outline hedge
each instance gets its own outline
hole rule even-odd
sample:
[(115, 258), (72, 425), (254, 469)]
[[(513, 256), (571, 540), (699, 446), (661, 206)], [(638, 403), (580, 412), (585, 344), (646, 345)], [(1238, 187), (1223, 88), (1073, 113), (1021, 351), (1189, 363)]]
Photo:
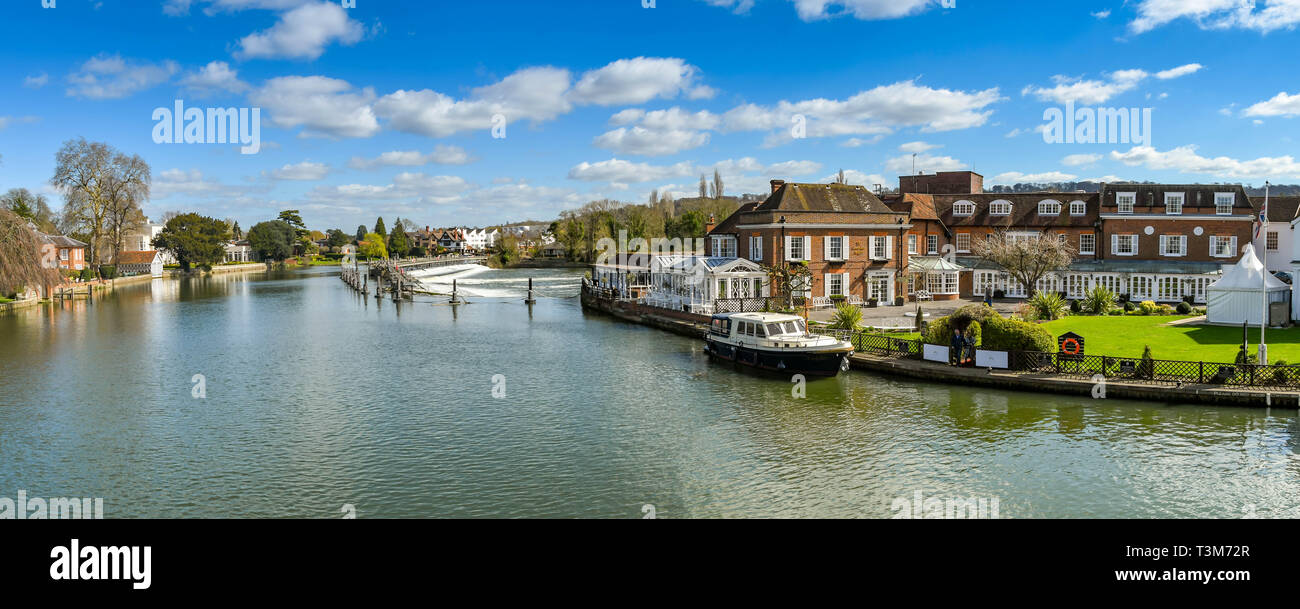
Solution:
[(986, 350), (1055, 352), (1056, 348), (1052, 335), (1039, 325), (1002, 317), (994, 310), (983, 305), (968, 305), (962, 307), (949, 316), (931, 323), (925, 337), (925, 343), (936, 345), (951, 345), (953, 328), (965, 329), (974, 335), (976, 345)]

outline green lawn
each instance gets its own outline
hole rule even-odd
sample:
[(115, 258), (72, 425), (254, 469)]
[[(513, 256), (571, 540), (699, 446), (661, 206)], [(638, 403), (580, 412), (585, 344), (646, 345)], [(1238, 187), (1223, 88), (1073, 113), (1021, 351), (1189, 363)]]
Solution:
[[(1185, 318), (1181, 316), (1110, 316), (1104, 317), (1076, 316), (1042, 324), (1055, 337), (1072, 331), (1084, 337), (1087, 354), (1123, 357), (1141, 357), (1145, 346), (1150, 345), (1155, 359), (1218, 362), (1233, 362), (1242, 339), (1241, 327), (1202, 326), (1198, 325), (1168, 326), (1169, 322)], [(1285, 330), (1269, 329), (1267, 333), (1270, 364), (1283, 360), (1289, 363), (1300, 363), (1300, 327)], [(1256, 353), (1259, 337), (1259, 328), (1255, 327), (1249, 330), (1250, 353)]]

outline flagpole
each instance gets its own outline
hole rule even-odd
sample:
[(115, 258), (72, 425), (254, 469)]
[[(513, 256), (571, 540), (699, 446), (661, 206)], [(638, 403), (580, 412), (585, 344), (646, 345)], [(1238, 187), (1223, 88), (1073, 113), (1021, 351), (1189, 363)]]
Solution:
[(1261, 337), (1259, 347), (1259, 365), (1264, 366), (1268, 365), (1268, 355), (1265, 334), (1269, 314), (1268, 287), (1267, 279), (1269, 275), (1268, 264), (1268, 246), (1267, 242), (1268, 210), (1270, 187), (1270, 183), (1266, 180), (1266, 192), (1264, 204), (1260, 214), (1260, 234), (1264, 236), (1263, 245), (1262, 299), (1263, 315), (1261, 319)]

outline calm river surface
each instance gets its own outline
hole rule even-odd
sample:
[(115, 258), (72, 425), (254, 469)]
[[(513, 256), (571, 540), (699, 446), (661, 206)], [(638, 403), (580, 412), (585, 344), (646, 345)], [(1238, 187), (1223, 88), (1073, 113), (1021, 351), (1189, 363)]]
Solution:
[[(1300, 517), (1300, 432), (1295, 411), (1171, 406), (930, 385), (856, 372), (809, 384), (806, 399), (792, 399), (790, 382), (738, 372), (707, 360), (700, 342), (582, 312), (576, 297), (580, 271), (463, 271), (458, 283), (473, 303), (453, 309), (432, 299), (399, 305), (355, 295), (329, 269), (178, 280), (128, 287), (94, 302), (0, 315), (0, 497), (103, 497), (107, 517), (340, 517), (343, 504), (355, 505), (358, 517), (642, 517), (642, 506), (652, 504), (658, 517), (891, 517), (895, 498), (998, 498), (1001, 517), (1243, 517)], [(535, 278), (543, 296), (531, 310), (520, 301), (527, 276)], [(206, 399), (194, 398), (200, 374)]]

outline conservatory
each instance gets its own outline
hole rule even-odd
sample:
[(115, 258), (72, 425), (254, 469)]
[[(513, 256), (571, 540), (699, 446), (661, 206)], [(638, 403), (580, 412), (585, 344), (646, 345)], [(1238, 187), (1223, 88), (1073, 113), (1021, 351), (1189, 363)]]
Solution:
[(956, 300), (960, 298), (960, 274), (970, 270), (944, 258), (928, 257), (913, 257), (909, 263), (914, 277), (912, 282), (918, 291), (916, 292), (918, 300)]
[(669, 255), (653, 257), (650, 262), (649, 279), (650, 290), (643, 298), (645, 304), (656, 307), (701, 314), (713, 314), (717, 300), (743, 301), (763, 298), (769, 295), (769, 281), (767, 273), (758, 264), (742, 258)]

